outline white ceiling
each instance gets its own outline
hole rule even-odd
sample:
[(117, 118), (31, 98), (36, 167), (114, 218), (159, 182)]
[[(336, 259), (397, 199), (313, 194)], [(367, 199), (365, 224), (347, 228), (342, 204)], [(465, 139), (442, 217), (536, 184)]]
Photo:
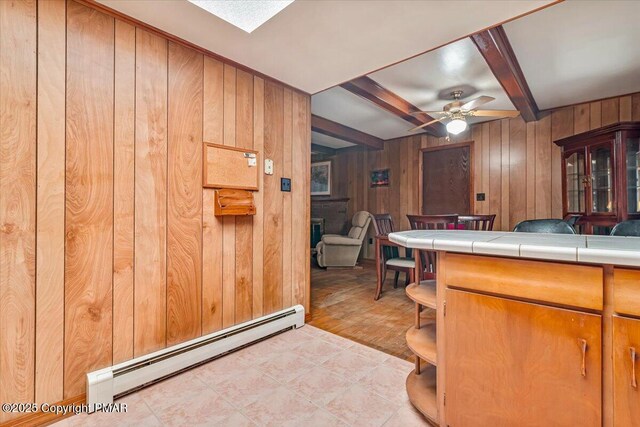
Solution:
[(311, 140), (312, 144), (316, 144), (335, 149), (338, 149), (350, 147), (356, 145), (336, 138), (315, 132), (312, 132), (311, 136)]
[[(444, 105), (452, 101), (448, 94), (455, 89), (464, 89), (463, 100), (470, 100), (481, 95), (493, 96), (495, 100), (485, 105), (485, 109), (500, 109), (511, 110), (515, 108), (474, 44), (468, 37), (433, 51), (369, 75), (372, 79), (424, 111), (440, 111)], [(471, 85), (477, 92), (472, 93), (464, 85)], [(484, 121), (492, 119), (487, 117)], [(482, 120), (476, 117), (476, 121)]]
[(395, 115), (382, 109), (373, 103), (338, 86), (312, 96), (311, 104), (313, 114), (332, 120), (382, 139), (389, 139), (409, 135), (408, 129), (414, 126)]
[(640, 38), (640, 1), (567, 1), (503, 25), (532, 92), (540, 110), (640, 91), (640, 54), (637, 49)]
[(404, 0), (388, 1), (366, 0), (355, 1), (337, 0), (311, 1), (298, 0), (261, 26), (249, 34), (185, 0), (167, 0), (151, 2), (147, 0), (97, 0), (107, 6), (307, 92), (314, 93), (407, 58), (552, 3), (548, 0), (424, 1)]

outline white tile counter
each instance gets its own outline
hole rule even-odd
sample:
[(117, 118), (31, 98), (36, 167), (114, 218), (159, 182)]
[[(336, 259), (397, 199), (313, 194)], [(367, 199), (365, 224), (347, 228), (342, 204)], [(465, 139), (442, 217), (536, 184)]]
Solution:
[(535, 233), (523, 233), (487, 231), (449, 230), (436, 231), (424, 230), (416, 230), (391, 233), (388, 239), (407, 248), (438, 250), (453, 252), (466, 253), (559, 261), (640, 267), (640, 237), (620, 237)]

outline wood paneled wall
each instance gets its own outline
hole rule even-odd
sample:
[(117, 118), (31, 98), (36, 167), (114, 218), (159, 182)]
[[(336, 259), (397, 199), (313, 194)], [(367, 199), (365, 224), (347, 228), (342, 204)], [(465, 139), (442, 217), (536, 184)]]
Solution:
[[(354, 151), (339, 154), (333, 157), (333, 190), (336, 195), (349, 198), (350, 213), (360, 210), (367, 210), (373, 213), (391, 213), (397, 228), (406, 230), (409, 226), (406, 215), (420, 212), (421, 148), (440, 146), (463, 141), (474, 140), (474, 193), (486, 193), (485, 201), (474, 203), (475, 214), (497, 214), (494, 230), (510, 230), (521, 220), (562, 216), (562, 193), (561, 150), (552, 141), (620, 121), (640, 120), (640, 93), (545, 111), (539, 121), (526, 123), (520, 118), (498, 120), (475, 125), (449, 141), (424, 134), (385, 142), (384, 149), (379, 151)], [(391, 186), (373, 189), (369, 187), (370, 170), (390, 168)], [(369, 258), (374, 256), (373, 245), (367, 244), (362, 254)]]
[[(73, 1), (0, 1), (0, 284), (0, 402), (54, 402), (84, 394), (86, 373), (297, 304), (309, 305), (309, 230), (310, 96), (226, 63), (145, 29)], [(260, 191), (255, 193), (257, 213), (254, 217), (213, 217), (213, 190), (202, 189), (202, 141), (255, 149), (262, 153), (275, 161), (275, 175), (260, 174)], [(292, 177), (292, 193), (280, 192), (280, 176)], [(19, 415), (2, 413), (0, 423)]]

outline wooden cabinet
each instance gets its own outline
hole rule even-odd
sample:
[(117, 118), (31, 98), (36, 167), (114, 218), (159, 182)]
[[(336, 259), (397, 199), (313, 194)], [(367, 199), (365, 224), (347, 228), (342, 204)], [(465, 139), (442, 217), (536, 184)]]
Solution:
[(638, 384), (640, 380), (640, 337), (640, 320), (623, 317), (613, 316), (613, 382), (614, 426), (635, 427), (640, 425), (640, 392)]
[(640, 218), (640, 122), (623, 122), (555, 141), (563, 149), (563, 201), (564, 215), (577, 214), (583, 215), (577, 226), (580, 232), (591, 234), (608, 234), (613, 226), (622, 220)]
[(538, 426), (543, 425), (566, 426), (599, 426), (602, 420), (601, 409), (602, 362), (601, 343), (601, 315), (593, 314), (468, 292), (448, 288), (446, 292), (446, 375), (445, 384), (447, 425), (454, 427), (487, 425), (496, 426)]

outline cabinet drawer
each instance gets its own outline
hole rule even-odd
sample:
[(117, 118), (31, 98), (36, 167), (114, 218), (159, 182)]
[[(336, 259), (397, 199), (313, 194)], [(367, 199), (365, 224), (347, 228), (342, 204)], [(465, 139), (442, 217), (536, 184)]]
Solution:
[(613, 289), (614, 311), (635, 316), (640, 316), (640, 270), (622, 269), (615, 268), (614, 271), (614, 284)]
[(449, 286), (536, 301), (595, 310), (603, 310), (603, 274), (602, 267), (493, 257), (475, 256), (447, 253), (445, 260), (445, 284)]

